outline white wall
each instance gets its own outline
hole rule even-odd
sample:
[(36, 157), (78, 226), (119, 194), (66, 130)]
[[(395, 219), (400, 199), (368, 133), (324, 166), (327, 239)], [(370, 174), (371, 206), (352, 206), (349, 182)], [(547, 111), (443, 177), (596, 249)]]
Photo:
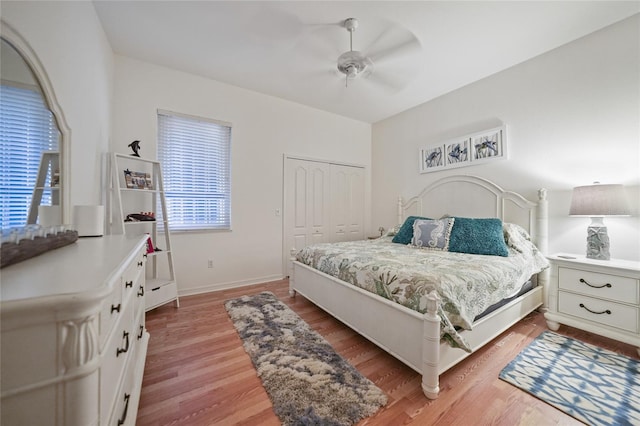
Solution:
[[(204, 78), (116, 55), (115, 78), (113, 151), (130, 152), (126, 145), (136, 139), (141, 141), (141, 156), (148, 158), (156, 158), (156, 110), (160, 109), (220, 120), (232, 123), (232, 232), (172, 233), (172, 240), (180, 294), (188, 294), (282, 278), (282, 216), (276, 216), (276, 209), (283, 208), (283, 153), (363, 165), (367, 167), (366, 177), (367, 201), (365, 224), (370, 224), (370, 195), (371, 124), (356, 121)], [(206, 268), (208, 259), (213, 259), (213, 269)]]
[[(372, 190), (372, 227), (395, 224), (397, 196), (411, 197), (434, 180), (453, 174), (472, 174), (490, 179), (507, 189), (520, 192), (534, 200), (538, 188), (545, 187), (549, 190), (550, 212), (550, 252), (586, 253), (586, 228), (590, 219), (568, 217), (571, 190), (574, 186), (590, 184), (594, 181), (628, 184), (634, 217), (604, 219), (609, 229), (612, 257), (640, 260), (640, 220), (638, 208), (640, 189), (640, 43), (639, 39), (640, 14), (516, 66), (375, 124), (372, 131)], [(459, 136), (503, 125), (508, 125), (509, 160), (419, 175), (417, 155), (420, 147), (428, 146)]]
[(113, 79), (113, 54), (91, 2), (62, 2), (2, 1), (2, 20), (9, 24), (35, 51), (47, 74), (70, 129), (71, 177), (72, 175), (70, 204), (99, 204), (102, 200), (100, 188), (102, 154), (108, 150), (111, 121), (111, 102)]

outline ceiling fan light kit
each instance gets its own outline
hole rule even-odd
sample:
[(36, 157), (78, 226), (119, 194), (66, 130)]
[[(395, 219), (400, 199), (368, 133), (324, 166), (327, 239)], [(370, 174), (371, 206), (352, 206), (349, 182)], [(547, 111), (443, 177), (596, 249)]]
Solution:
[(348, 87), (348, 83), (349, 79), (353, 79), (366, 72), (370, 74), (373, 62), (370, 58), (358, 51), (353, 51), (353, 34), (358, 26), (358, 20), (355, 18), (349, 18), (345, 20), (343, 25), (350, 35), (350, 50), (339, 56), (337, 62), (337, 67), (339, 71), (345, 75), (345, 87)]

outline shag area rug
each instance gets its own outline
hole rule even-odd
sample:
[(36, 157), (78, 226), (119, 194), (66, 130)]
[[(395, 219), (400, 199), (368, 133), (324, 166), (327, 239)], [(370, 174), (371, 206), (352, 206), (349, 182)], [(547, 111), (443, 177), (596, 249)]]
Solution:
[(524, 390), (581, 421), (591, 425), (640, 425), (640, 361), (635, 360), (546, 330), (539, 336), (500, 372), (500, 378)]
[(373, 414), (388, 401), (386, 395), (368, 379), (363, 376), (334, 350), (324, 338), (314, 331), (296, 314), (270, 292), (263, 292), (256, 295), (245, 296), (227, 301), (225, 306), (233, 322), (273, 404), (274, 410), (284, 425), (352, 425)]

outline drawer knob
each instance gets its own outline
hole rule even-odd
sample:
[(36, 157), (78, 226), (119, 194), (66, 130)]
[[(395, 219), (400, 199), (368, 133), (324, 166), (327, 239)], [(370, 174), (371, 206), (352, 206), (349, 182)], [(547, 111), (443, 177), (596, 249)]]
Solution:
[(133, 284), (133, 281), (126, 281), (125, 284), (125, 288), (131, 288)]
[(125, 393), (124, 396), (125, 406), (123, 411), (122, 416), (117, 422), (118, 426), (120, 426), (124, 424), (127, 416), (128, 406), (130, 398), (130, 394)]
[(139, 341), (142, 337), (144, 332), (144, 325), (140, 325), (139, 328), (139, 335), (138, 333), (137, 338)]
[(586, 307), (584, 304), (583, 305), (581, 302), (579, 306), (584, 309), (593, 314), (599, 314), (597, 315), (604, 314), (611, 314), (611, 311), (609, 310), (608, 309), (600, 312), (594, 311)]
[(613, 286), (609, 283), (607, 283), (599, 286), (591, 284), (582, 278), (580, 278), (579, 282), (583, 283), (593, 288), (610, 288)]
[(111, 313), (115, 312), (114, 311), (119, 313), (121, 308), (121, 304), (115, 305), (112, 304), (111, 307)]
[(138, 288), (140, 288), (138, 292), (137, 291), (137, 296), (140, 297), (144, 296), (144, 286), (142, 285)]
[(138, 267), (142, 267), (143, 263), (142, 261), (138, 262), (137, 265)]
[(121, 353), (125, 353), (128, 351), (130, 342), (129, 341), (129, 333), (125, 331), (123, 333), (123, 339), (125, 339), (125, 349), (117, 348), (117, 351), (116, 356), (118, 357)]

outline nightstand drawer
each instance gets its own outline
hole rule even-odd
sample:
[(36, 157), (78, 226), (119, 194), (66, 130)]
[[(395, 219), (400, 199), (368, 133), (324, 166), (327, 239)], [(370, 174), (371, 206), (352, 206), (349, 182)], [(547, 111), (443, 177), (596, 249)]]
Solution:
[(638, 308), (632, 306), (624, 305), (612, 302), (560, 291), (558, 297), (558, 312), (570, 315), (601, 324), (617, 328), (635, 333), (638, 331)]
[(562, 290), (568, 290), (586, 295), (634, 304), (638, 304), (638, 280), (627, 277), (574, 269), (563, 267), (558, 267), (559, 287)]

